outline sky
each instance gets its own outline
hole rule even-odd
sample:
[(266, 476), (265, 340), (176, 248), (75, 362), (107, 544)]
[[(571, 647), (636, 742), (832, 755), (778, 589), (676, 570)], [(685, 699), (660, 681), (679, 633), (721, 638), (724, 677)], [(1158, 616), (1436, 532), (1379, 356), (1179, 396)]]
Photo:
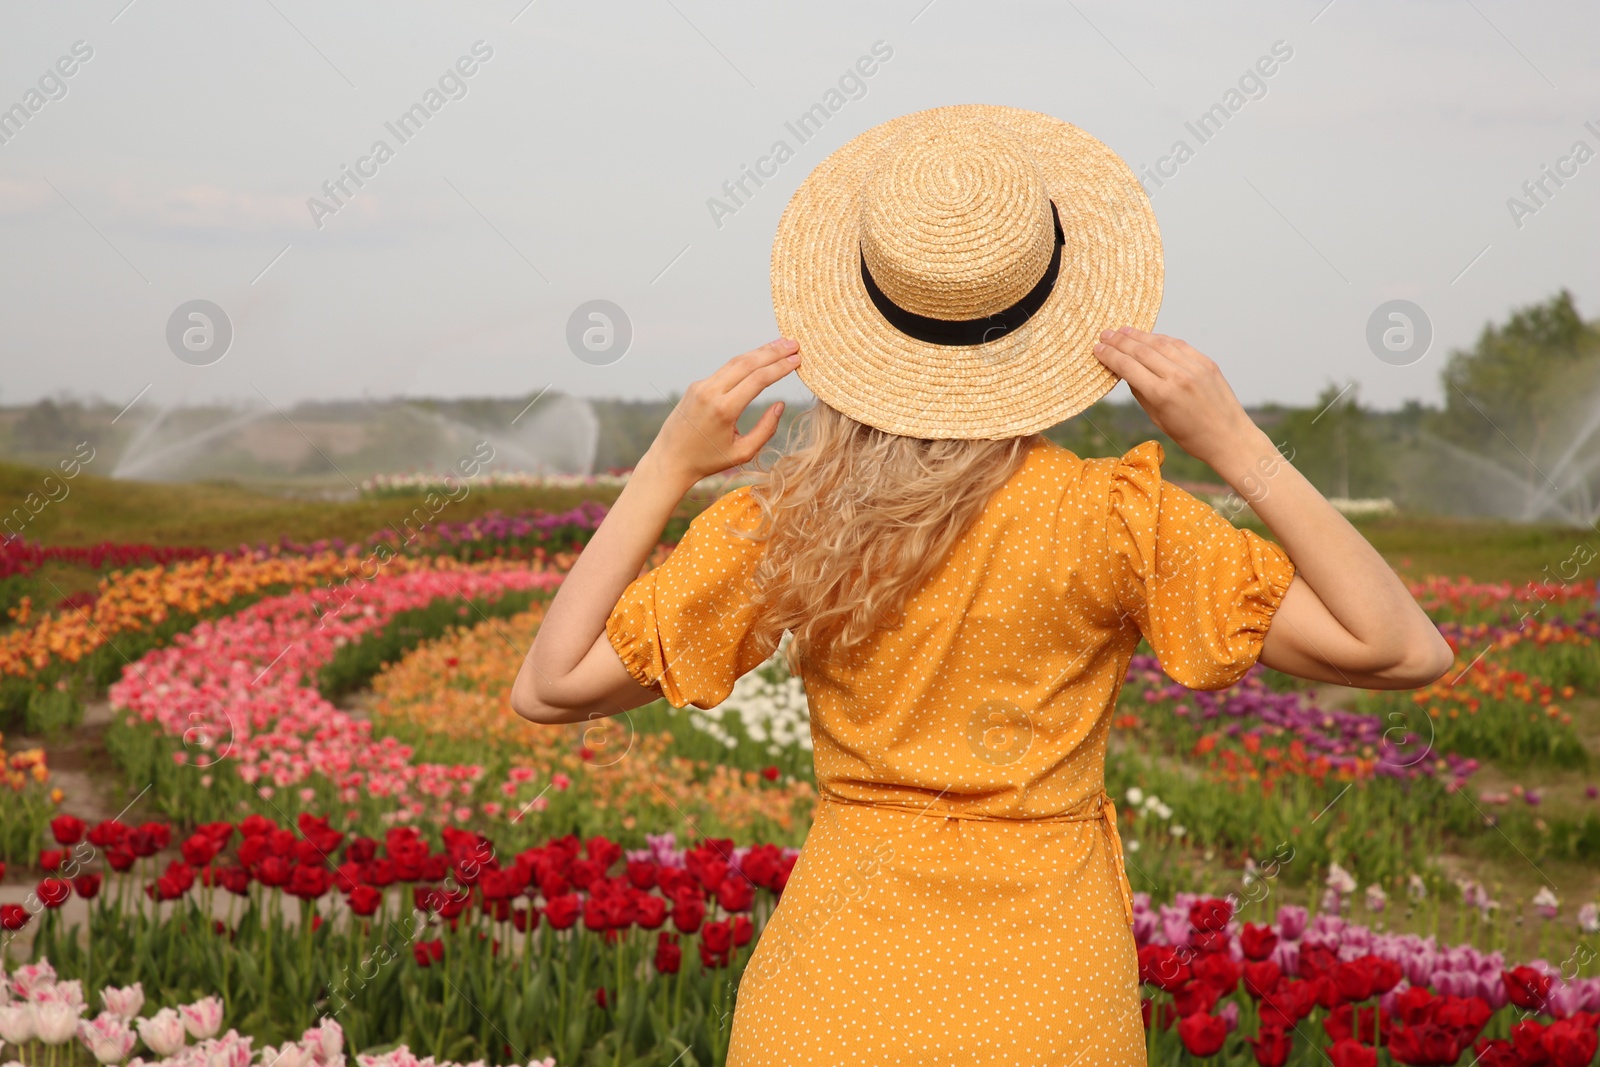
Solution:
[[(769, 278), (772, 235), (791, 192), (828, 153), (865, 129), (903, 113), (954, 103), (1001, 103), (1056, 115), (1097, 136), (1144, 176), (1163, 238), (1166, 277), (1158, 331), (1182, 337), (1217, 360), (1243, 401), (1309, 404), (1328, 383), (1354, 383), (1369, 406), (1438, 400), (1443, 361), (1513, 309), (1570, 288), (1586, 317), (1600, 317), (1600, 10), (1594, 3), (1493, 0), (1317, 0), (1214, 4), (920, 0), (759, 5), (708, 0), (375, 2), (119, 0), (46, 4), (32, 0), (0, 8), (0, 319), (0, 405), (64, 395), (143, 405), (411, 396), (575, 396), (661, 399), (777, 334)], [(737, 203), (722, 189), (783, 140), (793, 154)], [(817, 102), (838, 104), (823, 128), (803, 144), (785, 125)], [(1234, 105), (1224, 126), (1202, 142), (1189, 127), (1214, 104)], [(568, 340), (597, 322), (596, 352)], [(846, 76), (877, 49), (871, 77)], [(590, 301), (607, 301), (609, 319), (589, 320)], [(792, 377), (773, 395), (806, 398)], [(396, 125), (418, 103), (427, 121)], [(1370, 337), (1399, 325), (1388, 350)]]

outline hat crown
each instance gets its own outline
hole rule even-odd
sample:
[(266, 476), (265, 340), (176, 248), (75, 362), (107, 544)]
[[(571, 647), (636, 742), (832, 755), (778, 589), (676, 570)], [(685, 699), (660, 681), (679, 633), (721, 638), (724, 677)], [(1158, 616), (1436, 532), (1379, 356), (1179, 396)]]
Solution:
[(862, 255), (875, 283), (897, 306), (926, 317), (945, 320), (971, 320), (998, 313), (1018, 302), (1040, 281), (1049, 266), (1055, 243), (1055, 229), (1045, 178), (1021, 139), (998, 123), (979, 118), (933, 112), (886, 146), (863, 190), (860, 221)]

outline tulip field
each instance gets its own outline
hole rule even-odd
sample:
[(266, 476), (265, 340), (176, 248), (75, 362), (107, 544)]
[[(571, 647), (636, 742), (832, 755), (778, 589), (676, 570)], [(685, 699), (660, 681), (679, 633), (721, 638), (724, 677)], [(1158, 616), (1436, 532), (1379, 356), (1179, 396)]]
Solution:
[[(594, 501), (566, 511), (491, 514), (401, 537), (392, 526), (361, 540), (273, 541), (233, 548), (110, 542), (75, 549), (5, 541), (0, 580), (0, 1060), (35, 1067), (131, 1063), (199, 1067), (707, 1065), (724, 1063), (741, 975), (800, 855), (816, 800), (804, 690), (777, 657), (745, 677), (719, 708), (674, 710), (659, 704), (587, 726), (535, 727), (509, 711), (510, 682), (550, 598), (605, 511)], [(1421, 692), (1374, 693), (1305, 684), (1259, 667), (1227, 691), (1194, 693), (1170, 681), (1148, 652), (1135, 656), (1114, 715), (1106, 786), (1119, 807), (1151, 1064), (1580, 1066), (1596, 1063), (1600, 1005), (1600, 587), (1593, 578), (1516, 583), (1408, 573), (1413, 590), (1458, 654), (1454, 669)], [(51, 753), (91, 728), (103, 772), (90, 787), (64, 788)], [(77, 593), (51, 588), (64, 567), (82, 570)]]

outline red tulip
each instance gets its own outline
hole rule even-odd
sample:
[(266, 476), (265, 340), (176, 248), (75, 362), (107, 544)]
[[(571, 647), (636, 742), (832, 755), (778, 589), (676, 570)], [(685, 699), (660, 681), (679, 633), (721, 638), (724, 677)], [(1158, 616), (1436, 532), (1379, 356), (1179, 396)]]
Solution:
[(1191, 977), (1191, 968), (1186, 955), (1167, 945), (1148, 945), (1138, 951), (1141, 981), (1154, 985), (1163, 990), (1170, 992), (1178, 988)]
[(135, 856), (141, 858), (146, 858), (155, 854), (160, 849), (152, 834), (141, 827), (130, 830), (124, 840), (125, 847)]
[(125, 848), (119, 847), (110, 847), (106, 854), (106, 862), (114, 871), (125, 872), (131, 869), (137, 858), (132, 852)]
[(1335, 952), (1327, 946), (1319, 943), (1302, 943), (1298, 957), (1298, 973), (1300, 978), (1313, 979), (1331, 971), (1338, 961)]
[(751, 847), (741, 860), (740, 869), (755, 885), (772, 889), (783, 863), (782, 851), (776, 846), (768, 844)]
[(1293, 1046), (1292, 1036), (1282, 1030), (1264, 1026), (1255, 1037), (1246, 1039), (1252, 1045), (1256, 1062), (1263, 1067), (1282, 1067), (1287, 1061)]
[(1586, 1025), (1577, 1018), (1557, 1020), (1546, 1028), (1540, 1040), (1540, 1046), (1549, 1058), (1552, 1067), (1588, 1067), (1594, 1057), (1600, 1043), (1593, 1025)]
[[(1164, 1001), (1156, 1008), (1156, 1019), (1160, 1029), (1170, 1029), (1176, 1018), (1176, 1014), (1169, 1002)], [(1151, 1026), (1152, 998), (1141, 998), (1141, 1009), (1144, 1029), (1149, 1030)]]
[(185, 840), (180, 847), (185, 862), (197, 867), (207, 866), (221, 849), (214, 838), (206, 834), (197, 832)]
[(248, 894), (250, 881), (250, 873), (242, 866), (235, 865), (221, 869), (218, 876), (218, 881), (228, 891), (238, 896), (244, 896)]
[(1241, 948), (1245, 957), (1253, 961), (1260, 961), (1268, 959), (1278, 944), (1278, 934), (1269, 926), (1259, 926), (1249, 923), (1245, 923), (1240, 935)]
[(1378, 1030), (1378, 1010), (1373, 1007), (1366, 1007), (1357, 1012), (1352, 1004), (1346, 1003), (1334, 1008), (1323, 1021), (1323, 1026), (1330, 1039), (1336, 1042), (1353, 1037), (1362, 1043), (1372, 1045), (1386, 1043), (1393, 1028), (1392, 1019), (1386, 1016), (1383, 1020), (1383, 1029), (1381, 1035)]
[(1225, 900), (1218, 898), (1208, 898), (1191, 905), (1189, 916), (1191, 924), (1195, 930), (1202, 932), (1219, 932), (1224, 930), (1232, 917), (1232, 906)]
[(54, 872), (59, 870), (67, 854), (65, 850), (56, 849), (52, 850), (41, 850), (38, 859), (39, 868), (48, 872)]
[(1453, 1032), (1463, 1047), (1471, 1044), (1478, 1036), (1493, 1014), (1491, 1006), (1481, 998), (1476, 996), (1464, 998), (1453, 996), (1437, 998), (1434, 1004), (1430, 1021)]
[(1392, 960), (1374, 955), (1364, 957), (1369, 961), (1371, 996), (1378, 996), (1388, 993), (1398, 985), (1403, 976), (1403, 971), (1399, 963)]
[(1503, 973), (1502, 978), (1511, 1001), (1518, 1006), (1530, 1010), (1543, 1011), (1550, 991), (1551, 977), (1528, 966), (1519, 966)]
[(1331, 977), (1341, 999), (1348, 1001), (1359, 1001), (1367, 999), (1371, 994), (1370, 970), (1361, 959), (1336, 964), (1331, 973)]
[(646, 894), (636, 898), (636, 921), (639, 926), (648, 930), (658, 929), (667, 919), (667, 902), (662, 898), (652, 894)]
[(732, 946), (732, 930), (728, 923), (720, 921), (713, 921), (705, 924), (701, 932), (699, 950), (704, 968), (712, 969), (729, 966)]
[(1546, 1029), (1545, 1025), (1534, 1019), (1525, 1019), (1512, 1025), (1510, 1032), (1511, 1040), (1520, 1060), (1530, 1063), (1538, 1063), (1547, 1056), (1542, 1047), (1542, 1039)]
[(86, 900), (93, 900), (98, 894), (102, 884), (102, 874), (95, 872), (91, 872), (80, 875), (73, 880), (74, 889), (80, 897)]
[(735, 873), (730, 873), (717, 888), (718, 903), (728, 912), (748, 911), (753, 905), (753, 889), (747, 878)]
[(588, 841), (585, 846), (585, 850), (590, 858), (601, 864), (602, 872), (609, 871), (610, 867), (623, 858), (624, 852), (621, 846), (602, 836), (596, 836)]
[(741, 947), (747, 944), (754, 938), (754, 928), (752, 923), (745, 915), (735, 915), (732, 921), (733, 942), (736, 947)]
[(1198, 979), (1192, 979), (1173, 993), (1174, 1008), (1180, 1017), (1186, 1017), (1196, 1014), (1210, 1014), (1220, 996), (1217, 988), (1209, 983)]
[(1228, 1029), (1224, 1020), (1208, 1014), (1196, 1013), (1180, 1019), (1177, 1027), (1180, 1040), (1191, 1054), (1200, 1058), (1207, 1058), (1216, 1054), (1223, 1048)]
[(1201, 955), (1192, 963), (1192, 970), (1195, 978), (1206, 982), (1218, 990), (1220, 995), (1228, 995), (1236, 988), (1243, 968), (1226, 954), (1218, 952)]
[(687, 898), (677, 901), (672, 912), (672, 920), (676, 928), (683, 933), (692, 934), (700, 930), (705, 917), (705, 906), (700, 900)]
[(1455, 1064), (1460, 1056), (1461, 1047), (1454, 1034), (1443, 1028), (1430, 1023), (1424, 1023), (1414, 1026), (1401, 1027), (1391, 1033), (1388, 1048), (1390, 1055), (1396, 1062), (1414, 1067), (1436, 1067)]
[(358, 836), (351, 839), (345, 846), (345, 861), (365, 864), (375, 859), (377, 852), (377, 842), (371, 838)]
[(582, 902), (576, 894), (567, 894), (550, 900), (543, 909), (544, 913), (552, 928), (559, 930), (567, 929), (573, 926), (579, 917), (582, 907)]
[(1269, 960), (1248, 963), (1243, 966), (1243, 978), (1244, 986), (1249, 995), (1257, 999), (1270, 995), (1278, 989), (1282, 981), (1282, 975), (1279, 966)]
[(682, 953), (675, 936), (663, 931), (659, 934), (654, 960), (655, 969), (662, 974), (676, 974), (680, 970)]
[(715, 921), (705, 924), (701, 937), (713, 952), (721, 953), (726, 952), (732, 947), (732, 931), (729, 923), (721, 921)]
[(397, 879), (396, 867), (393, 861), (386, 858), (375, 858), (365, 864), (367, 882), (379, 888), (384, 888), (394, 883)]
[(1393, 1012), (1403, 1024), (1410, 1025), (1431, 1021), (1437, 999), (1431, 991), (1423, 987), (1411, 986), (1393, 998)]
[(88, 837), (90, 843), (100, 848), (108, 848), (121, 844), (124, 840), (128, 832), (128, 827), (120, 821), (113, 819), (101, 821), (89, 830)]
[(1377, 1052), (1375, 1048), (1368, 1047), (1347, 1038), (1337, 1041), (1326, 1050), (1326, 1054), (1333, 1067), (1377, 1067)]
[(273, 888), (285, 886), (291, 877), (292, 869), (290, 863), (281, 856), (269, 855), (258, 863), (254, 870), (254, 876), (262, 885)]
[(240, 822), (239, 829), (242, 835), (247, 838), (266, 834), (278, 828), (277, 824), (260, 814), (252, 814)]
[(689, 850), (685, 856), (685, 866), (705, 890), (714, 891), (728, 875), (729, 864), (718, 855), (700, 850)]
[(368, 885), (355, 885), (348, 896), (348, 902), (352, 912), (359, 916), (370, 916), (374, 914), (382, 902), (383, 894), (377, 889)]
[(326, 865), (329, 854), (319, 847), (314, 841), (302, 839), (296, 842), (293, 852), (293, 860), (299, 865), (311, 867), (322, 867)]
[(768, 781), (776, 781), (780, 775), (780, 771), (778, 767), (774, 766), (768, 766), (760, 772), (763, 778)]
[(275, 828), (263, 835), (268, 853), (287, 859), (293, 859), (301, 840), (293, 831), (282, 828)]
[(50, 825), (51, 831), (57, 842), (63, 845), (73, 845), (81, 840), (86, 830), (86, 824), (79, 818), (66, 814), (61, 814), (51, 820)]
[(1472, 1067), (1522, 1067), (1523, 1060), (1511, 1041), (1500, 1039), (1479, 1041), (1476, 1047), (1477, 1057)]
[(24, 906), (16, 904), (0, 904), (0, 927), (7, 931), (16, 931), (21, 929), (30, 921), (31, 915)]
[(434, 962), (442, 962), (444, 948), (442, 939), (436, 939), (432, 941), (421, 941), (413, 942), (413, 954), (416, 961), (421, 967), (428, 967)]
[(45, 907), (52, 909), (59, 908), (71, 896), (71, 886), (67, 881), (52, 877), (43, 879), (37, 886), (36, 894)]
[(657, 865), (647, 861), (629, 861), (626, 866), (626, 876), (630, 884), (634, 887), (641, 890), (648, 890), (655, 887), (657, 880)]

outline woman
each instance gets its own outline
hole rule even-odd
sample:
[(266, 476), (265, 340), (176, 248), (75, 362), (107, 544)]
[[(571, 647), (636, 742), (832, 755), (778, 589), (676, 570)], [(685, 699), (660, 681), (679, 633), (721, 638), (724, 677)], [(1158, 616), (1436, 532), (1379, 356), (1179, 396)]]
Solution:
[[(1161, 288), (1160, 244), (1148, 203), (1128, 167), (1100, 142), (1058, 119), (1010, 108), (958, 106), (898, 118), (853, 139), (808, 176), (784, 213), (773, 252), (774, 302), (784, 334), (690, 386), (560, 590), (514, 684), (513, 708), (536, 723), (575, 723), (658, 700), (712, 707), (791, 633), (787, 654), (808, 693), (820, 803), (804, 849), (740, 983), (729, 1064), (1144, 1063), (1130, 887), (1103, 774), (1110, 718), (1133, 651), (1146, 638), (1170, 676), (1191, 688), (1225, 688), (1258, 661), (1300, 677), (1368, 688), (1414, 688), (1438, 678), (1453, 661), (1449, 648), (1383, 560), (1253, 426), (1214, 363), (1184, 342), (1151, 332)], [(1118, 459), (1081, 459), (1037, 435), (1100, 398), (1121, 378), (1160, 429), (1247, 498), (1278, 544), (1236, 527), (1160, 475), (1161, 446), (1149, 441)], [(783, 404), (771, 404), (747, 434), (735, 422), (761, 391), (797, 369), (819, 401), (799, 418), (800, 439), (756, 485), (726, 494), (697, 518), (665, 564), (636, 579), (672, 511), (696, 480), (754, 459), (775, 432)]]

